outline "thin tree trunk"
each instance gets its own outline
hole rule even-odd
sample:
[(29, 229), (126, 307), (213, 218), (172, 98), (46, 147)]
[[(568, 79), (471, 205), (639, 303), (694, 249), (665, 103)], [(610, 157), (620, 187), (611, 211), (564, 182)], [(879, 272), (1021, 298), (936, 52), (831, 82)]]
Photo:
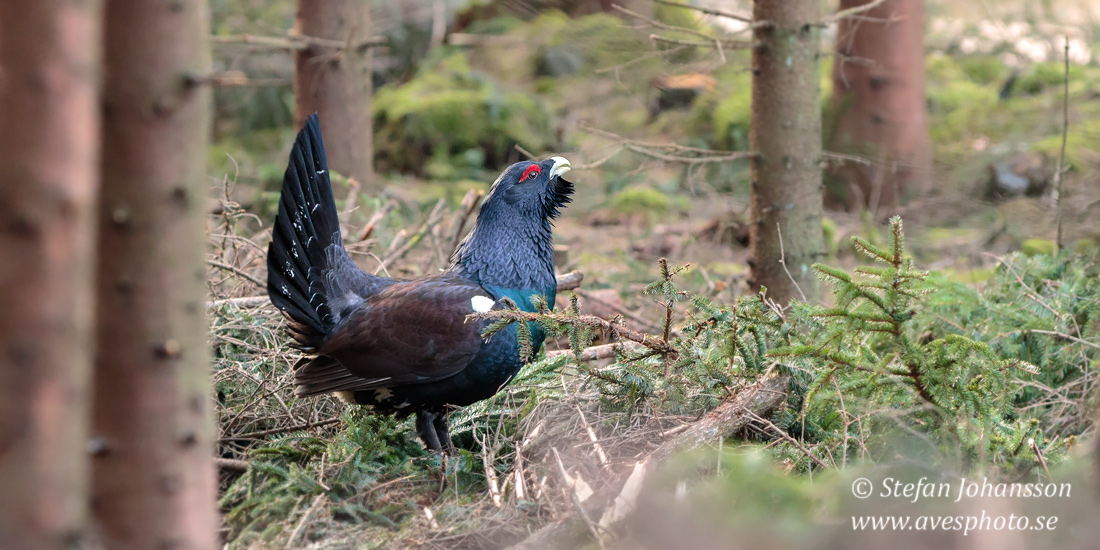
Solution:
[(94, 215), (98, 178), (99, 118), (100, 4), (97, 0), (0, 1), (0, 258), (0, 402), (0, 548), (61, 549), (77, 544), (85, 527), (87, 486), (86, 438), (89, 399), (87, 382), (92, 358)]
[(368, 190), (372, 185), (373, 150), (372, 143), (370, 48), (354, 46), (370, 37), (369, 2), (361, 0), (297, 0), (296, 32), (306, 36), (336, 40), (353, 46), (344, 50), (314, 46), (296, 52), (294, 85), (296, 126), (301, 127), (310, 114), (317, 112), (324, 132), (327, 157), (331, 169), (345, 176), (356, 179)]
[[(923, 0), (889, 0), (859, 15), (859, 19), (845, 18), (839, 22), (834, 63), (832, 108), (837, 117), (829, 147), (833, 150), (864, 155), (876, 161), (874, 165), (843, 164), (832, 172), (845, 183), (847, 207), (868, 207), (873, 211), (893, 209), (899, 202), (901, 193), (907, 188), (927, 189), (931, 180), (931, 147), (926, 112), (923, 31)], [(849, 9), (866, 4), (871, 0), (841, 0), (840, 9)]]
[(752, 272), (753, 284), (767, 287), (769, 297), (783, 303), (792, 298), (815, 297), (817, 285), (811, 266), (823, 251), (822, 222), (821, 135), (818, 66), (820, 3), (816, 0), (791, 0), (787, 1), (757, 1), (754, 5), (754, 20), (771, 22), (755, 30), (755, 40), (761, 44), (753, 52), (752, 119), (750, 134), (750, 149), (759, 154), (751, 162), (751, 224)]
[(201, 83), (208, 66), (206, 4), (201, 0), (106, 0), (106, 86), (104, 92), (102, 195), (99, 220), (98, 296), (99, 300), (93, 427), (93, 513), (106, 549), (182, 548), (207, 549), (216, 547), (215, 472), (212, 459), (212, 430), (208, 402), (208, 363), (204, 313), (204, 197), (208, 185), (205, 172), (205, 149), (209, 119), (209, 93)]

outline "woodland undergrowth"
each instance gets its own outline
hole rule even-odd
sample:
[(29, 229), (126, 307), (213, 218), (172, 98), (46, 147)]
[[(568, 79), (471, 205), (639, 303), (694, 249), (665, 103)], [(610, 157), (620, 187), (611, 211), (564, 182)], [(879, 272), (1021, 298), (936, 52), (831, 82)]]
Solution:
[(651, 334), (629, 328), (621, 317), (606, 319), (588, 315), (574, 293), (554, 312), (540, 301), (534, 314), (511, 308), (478, 315), (492, 319), (486, 337), (515, 322), (525, 343), (534, 323), (565, 350), (545, 352), (497, 396), (451, 414), (456, 453), (446, 457), (428, 453), (415, 441), (409, 422), (380, 417), (324, 399), (299, 400), (291, 396), (287, 355), (278, 334), (278, 316), (266, 305), (237, 306), (230, 299), (211, 307), (223, 458), (246, 461), (242, 471), (223, 475), (223, 508), (228, 538), (234, 547), (260, 547), (273, 543), (364, 540), (430, 547), (507, 545), (575, 506), (580, 496), (622, 476), (658, 442), (761, 379), (784, 375), (792, 381), (785, 407), (735, 436), (744, 443), (764, 450), (792, 476), (897, 460), (899, 440), (919, 442), (920, 452), (961, 472), (979, 471), (1012, 481), (1047, 476), (1090, 427), (1100, 335), (1100, 262), (1094, 255), (1006, 256), (986, 286), (976, 289), (918, 269), (906, 253), (901, 220), (894, 217), (884, 246), (855, 236), (852, 246), (871, 263), (850, 271), (825, 265), (813, 266), (832, 293), (826, 304), (800, 303), (781, 308), (763, 292), (723, 304), (680, 287), (678, 275), (690, 267), (659, 262), (660, 277), (643, 291), (661, 306)]

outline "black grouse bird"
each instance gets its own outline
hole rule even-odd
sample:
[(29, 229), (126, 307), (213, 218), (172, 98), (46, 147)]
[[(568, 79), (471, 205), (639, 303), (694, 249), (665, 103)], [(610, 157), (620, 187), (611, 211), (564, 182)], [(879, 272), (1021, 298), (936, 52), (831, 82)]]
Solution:
[[(413, 280), (400, 280), (372, 275), (358, 269), (343, 247), (318, 118), (313, 114), (296, 138), (284, 179), (268, 257), (268, 294), (273, 304), (286, 316), (297, 348), (310, 354), (294, 365), (296, 392), (299, 397), (334, 392), (347, 402), (373, 406), (377, 412), (405, 416), (415, 412), (417, 433), (429, 449), (440, 451), (451, 444), (445, 416), (449, 409), (489, 398), (507, 384), (531, 357), (522, 357), (514, 324), (485, 342), (479, 332), (490, 322), (466, 323), (467, 314), (501, 308), (500, 299), (508, 297), (523, 310), (534, 311), (531, 297), (542, 294), (553, 308), (556, 288), (551, 230), (553, 222), (572, 194), (573, 185), (560, 177), (571, 167), (564, 157), (512, 164), (497, 178), (482, 205), (474, 228), (453, 254), (450, 267), (441, 274)], [(545, 335), (532, 329), (533, 349), (538, 349)]]

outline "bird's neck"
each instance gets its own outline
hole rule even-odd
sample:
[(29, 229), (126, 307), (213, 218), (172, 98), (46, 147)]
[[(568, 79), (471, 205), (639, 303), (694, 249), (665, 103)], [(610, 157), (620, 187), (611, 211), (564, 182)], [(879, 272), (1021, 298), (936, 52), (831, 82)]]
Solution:
[(498, 292), (511, 298), (524, 309), (530, 309), (529, 298), (535, 294), (545, 295), (552, 308), (556, 284), (554, 272), (552, 234), (550, 221), (545, 219), (534, 222), (521, 216), (495, 213), (487, 220), (484, 211), (473, 230), (456, 251), (451, 269), (481, 285), (492, 292)]

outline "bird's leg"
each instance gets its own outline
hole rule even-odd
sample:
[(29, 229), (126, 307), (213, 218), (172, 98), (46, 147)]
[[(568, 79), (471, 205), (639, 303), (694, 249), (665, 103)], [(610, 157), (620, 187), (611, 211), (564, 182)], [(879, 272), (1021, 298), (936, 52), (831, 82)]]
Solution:
[(416, 412), (416, 432), (429, 450), (442, 453), (443, 449), (440, 442), (435, 425), (435, 421), (437, 417), (437, 413), (422, 411)]
[(445, 452), (449, 453), (450, 451), (454, 449), (449, 433), (449, 428), (445, 413), (439, 413), (434, 419), (433, 423), (437, 438)]

